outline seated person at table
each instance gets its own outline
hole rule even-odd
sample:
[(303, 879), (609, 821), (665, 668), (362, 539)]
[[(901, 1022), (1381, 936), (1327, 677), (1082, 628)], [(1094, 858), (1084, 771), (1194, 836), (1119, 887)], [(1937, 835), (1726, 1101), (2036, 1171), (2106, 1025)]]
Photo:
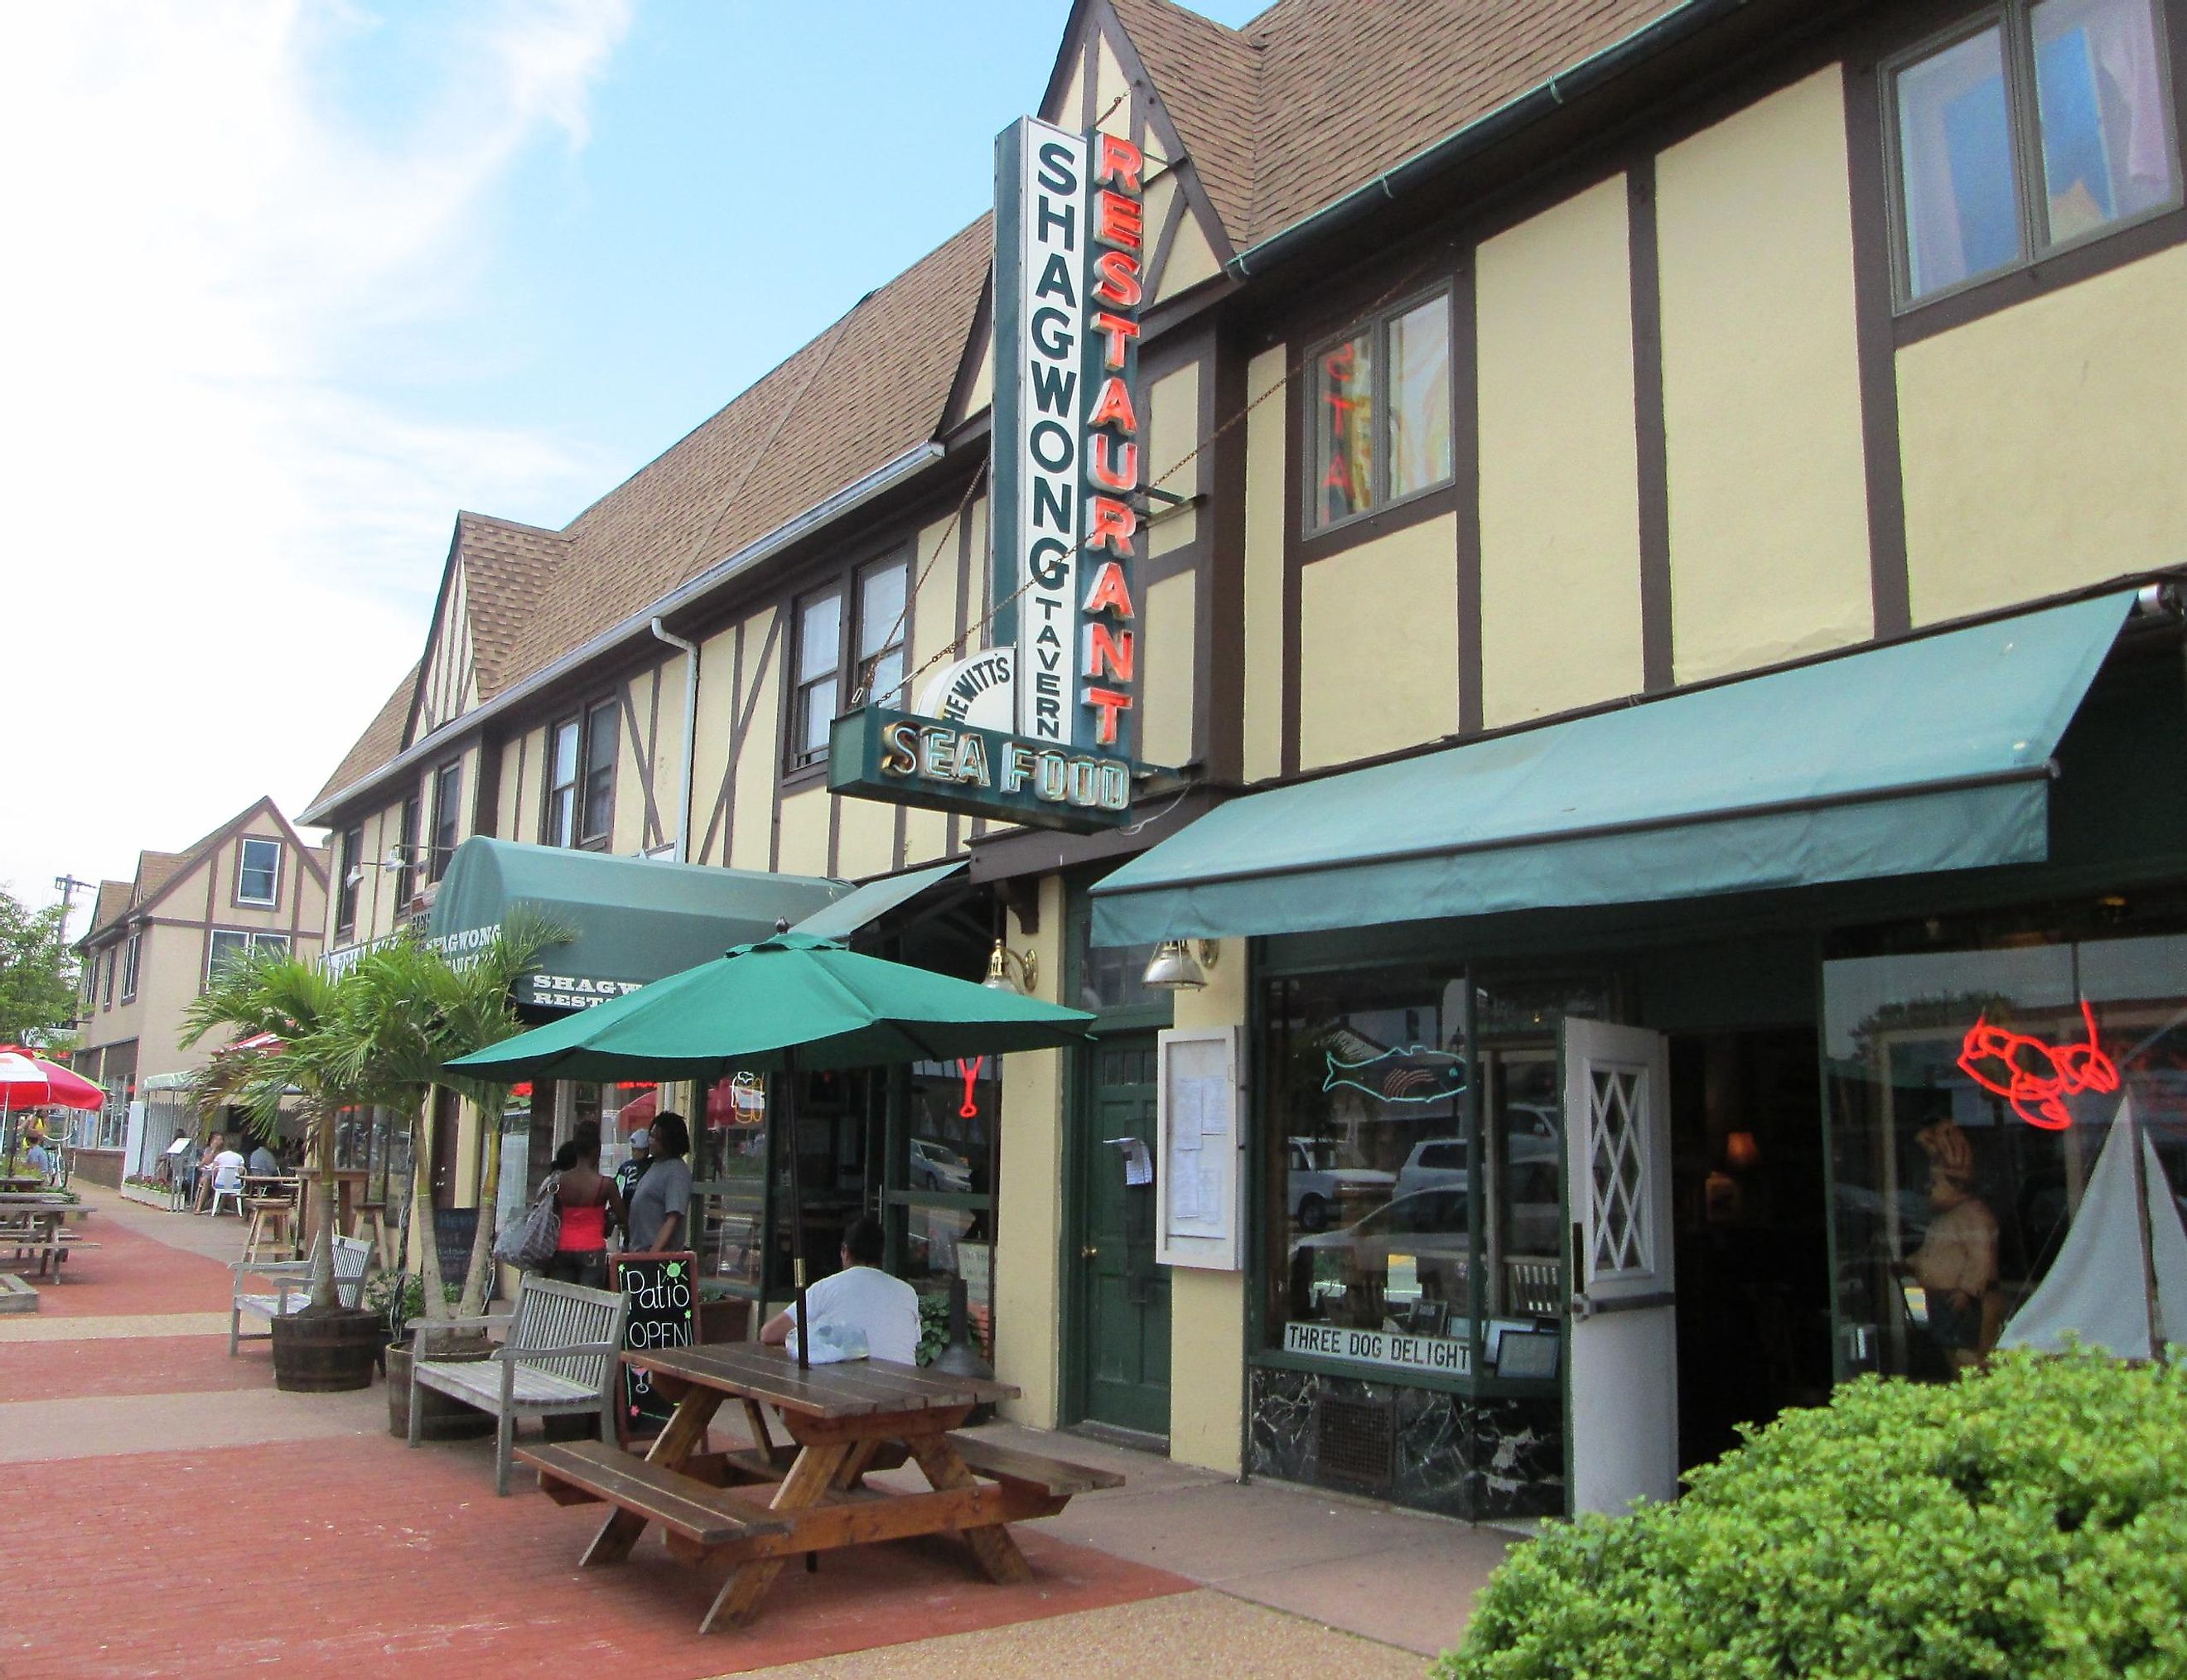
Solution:
[(250, 1175), (256, 1177), (276, 1177), (280, 1175), (280, 1165), (274, 1154), (262, 1140), (253, 1149), (250, 1156), (247, 1169)]
[(194, 1166), (196, 1179), (193, 1200), (193, 1211), (202, 1211), (207, 1203), (213, 1184), (216, 1159), (228, 1148), (223, 1132), (215, 1132), (210, 1137), (197, 1158)]
[(246, 1165), (245, 1157), (232, 1147), (222, 1147), (211, 1158), (210, 1164), (211, 1188), (216, 1192), (239, 1192), (242, 1187), (242, 1178)]
[(42, 1179), (52, 1179), (57, 1170), (57, 1164), (43, 1131), (34, 1131), (30, 1135), (26, 1160), (30, 1170)]
[[(855, 1329), (863, 1334), (870, 1358), (908, 1365), (914, 1364), (920, 1329), (917, 1294), (910, 1285), (879, 1269), (883, 1255), (883, 1233), (878, 1220), (863, 1215), (846, 1229), (840, 1251), (843, 1270), (808, 1286), (806, 1299), (818, 1334), (815, 1348), (835, 1329)], [(787, 1346), (795, 1353), (796, 1307), (795, 1303), (762, 1327), (760, 1340), (767, 1345)]]

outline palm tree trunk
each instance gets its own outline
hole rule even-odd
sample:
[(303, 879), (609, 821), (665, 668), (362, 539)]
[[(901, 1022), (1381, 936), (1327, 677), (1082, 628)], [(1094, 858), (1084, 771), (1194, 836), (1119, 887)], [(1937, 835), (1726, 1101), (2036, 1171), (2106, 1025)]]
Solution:
[(413, 1111), (412, 1127), (413, 1153), (412, 1217), (419, 1253), (419, 1269), (421, 1280), (421, 1315), (428, 1320), (449, 1317), (442, 1283), (433, 1215), (431, 1145), (434, 1130), (432, 1117), (437, 1094), (436, 1087), (426, 1087)]
[(337, 1186), (334, 1171), (335, 1120), (333, 1107), (323, 1100), (313, 1106), (312, 1119), (314, 1150), (319, 1173), (316, 1191), (316, 1228), (311, 1258), (310, 1293), (312, 1307), (329, 1312), (339, 1306), (333, 1262), (333, 1239), (338, 1214)]
[(494, 1240), (503, 1144), (500, 1124), (506, 1104), (505, 1087), (486, 1087), (478, 1104), (484, 1149), (477, 1197), (479, 1213), (460, 1310), (464, 1316), (483, 1314), (491, 1289), (494, 1264), (491, 1248)]

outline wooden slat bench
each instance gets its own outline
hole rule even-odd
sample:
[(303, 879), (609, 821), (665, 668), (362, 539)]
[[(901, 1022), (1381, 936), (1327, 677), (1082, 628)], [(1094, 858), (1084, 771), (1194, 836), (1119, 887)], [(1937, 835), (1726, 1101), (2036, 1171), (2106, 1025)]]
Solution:
[(488, 1360), (440, 1360), (420, 1355), (413, 1359), (409, 1445), (419, 1445), (423, 1410), (416, 1390), (428, 1387), (494, 1415), (498, 1422), (496, 1492), (507, 1495), (513, 1456), (514, 1420), (520, 1413), (538, 1416), (597, 1413), (604, 1442), (616, 1439), (615, 1357), (621, 1350), (627, 1301), (621, 1292), (598, 1290), (526, 1274), (521, 1280), (512, 1313), (429, 1321), (419, 1327), (423, 1335), (437, 1330), (507, 1327), (507, 1340)]
[(952, 1433), (947, 1438), (965, 1465), (976, 1474), (1009, 1486), (1021, 1486), (1051, 1498), (1066, 1499), (1077, 1494), (1123, 1486), (1127, 1479), (1120, 1474), (1035, 1454), (974, 1434)]
[(695, 1545), (712, 1548), (749, 1537), (787, 1532), (791, 1525), (728, 1494), (708, 1496), (693, 1487), (693, 1478), (624, 1452), (612, 1441), (540, 1444), (520, 1449), (519, 1457), (539, 1469), (542, 1489), (562, 1504), (606, 1502), (638, 1512)]
[[(234, 1274), (231, 1307), (230, 1356), (236, 1355), (240, 1340), (271, 1339), (273, 1320), (292, 1316), (309, 1304), (312, 1262), (307, 1260), (259, 1264), (242, 1260), (231, 1264)], [(371, 1253), (369, 1244), (338, 1236), (334, 1239), (333, 1261), (337, 1300), (345, 1307), (360, 1306)], [(245, 1334), (239, 1325), (245, 1314), (267, 1321), (267, 1330)], [(253, 1284), (273, 1284), (272, 1291), (253, 1288)]]

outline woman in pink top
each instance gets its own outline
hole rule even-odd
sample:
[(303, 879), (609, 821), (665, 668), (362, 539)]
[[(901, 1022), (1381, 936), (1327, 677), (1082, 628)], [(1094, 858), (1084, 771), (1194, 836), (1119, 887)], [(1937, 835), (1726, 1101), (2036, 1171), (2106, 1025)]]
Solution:
[(548, 1278), (593, 1288), (607, 1287), (607, 1230), (610, 1217), (619, 1225), (626, 1216), (622, 1199), (612, 1181), (599, 1172), (600, 1137), (597, 1126), (588, 1123), (581, 1126), (554, 1158), (557, 1174), (556, 1204), (561, 1223), (556, 1253), (544, 1270)]

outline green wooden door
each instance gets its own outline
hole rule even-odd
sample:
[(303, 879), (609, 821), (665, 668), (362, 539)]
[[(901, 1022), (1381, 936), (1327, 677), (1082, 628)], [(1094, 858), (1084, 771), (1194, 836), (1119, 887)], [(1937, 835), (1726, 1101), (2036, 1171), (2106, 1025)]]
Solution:
[(1170, 1285), (1167, 1270), (1155, 1264), (1154, 1187), (1126, 1183), (1126, 1150), (1108, 1140), (1135, 1137), (1152, 1153), (1155, 1139), (1155, 1039), (1151, 1033), (1106, 1035), (1086, 1056), (1091, 1066), (1078, 1152), (1079, 1214), (1076, 1261), (1081, 1409), (1087, 1420), (1166, 1436), (1169, 1419)]

